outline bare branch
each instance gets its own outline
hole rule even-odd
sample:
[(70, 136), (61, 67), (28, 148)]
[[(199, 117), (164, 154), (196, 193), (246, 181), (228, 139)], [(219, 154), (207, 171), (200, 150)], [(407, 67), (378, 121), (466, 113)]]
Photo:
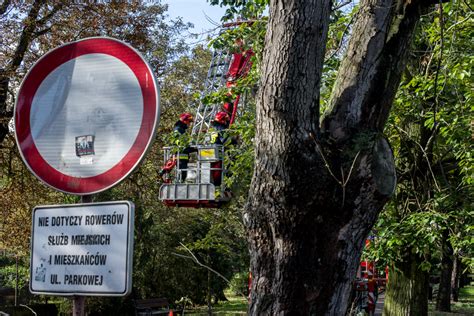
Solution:
[[(354, 158), (352, 162), (352, 165), (351, 165), (347, 179), (346, 179), (343, 184), (344, 188), (347, 184), (351, 176), (351, 174), (354, 168), (355, 164), (356, 161), (360, 153), (360, 151), (359, 151)], [(342, 179), (344, 180), (344, 178)]]
[(310, 131), (309, 135), (313, 140), (316, 146), (316, 148), (318, 152), (323, 160), (326, 169), (327, 169), (329, 173), (332, 177), (339, 185), (343, 186), (343, 185), (342, 181), (337, 178), (332, 171), (326, 159), (324, 154), (321, 149), (319, 144), (316, 140), (313, 134)]
[[(180, 244), (186, 251), (190, 253), (191, 256), (187, 256), (175, 253), (172, 253), (173, 255), (184, 258), (193, 260), (198, 265), (207, 269), (215, 274), (225, 281), (226, 283), (230, 285), (231, 281), (218, 272), (210, 267), (200, 262), (190, 249), (180, 242)], [(239, 296), (240, 294), (243, 298), (247, 299), (247, 298), (243, 293), (239, 291)]]

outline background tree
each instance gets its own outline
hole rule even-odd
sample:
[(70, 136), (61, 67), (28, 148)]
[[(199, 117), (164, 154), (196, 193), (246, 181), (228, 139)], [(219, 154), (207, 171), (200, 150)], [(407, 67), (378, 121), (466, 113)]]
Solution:
[(472, 103), (472, 85), (466, 79), (471, 75), (469, 65), (472, 61), (472, 46), (467, 43), (474, 27), (467, 17), (473, 13), (464, 3), (457, 1), (438, 7), (422, 17), (420, 32), (410, 53), (410, 59), (386, 131), (394, 148), (397, 161), (398, 186), (395, 198), (381, 216), (374, 231), (379, 236), (377, 246), (377, 257), (390, 262), (390, 281), (387, 289), (384, 310), (387, 315), (397, 315), (408, 313), (423, 315), (427, 313), (428, 285), (429, 272), (440, 271), (441, 276), (436, 306), (437, 310), (450, 311), (451, 279), (455, 254), (464, 254), (465, 261), (472, 257), (472, 249), (463, 242), (468, 236), (472, 220), (473, 193), (471, 187), (473, 173), (471, 133), (469, 127), (473, 112)]
[(167, 6), (162, 4), (146, 5), (139, 2), (101, 4), (85, 3), (66, 4), (62, 2), (55, 3), (39, 0), (27, 2), (19, 2), (3, 1), (0, 12), (0, 25), (2, 29), (2, 51), (4, 55), (0, 62), (0, 144), (8, 133), (8, 124), (13, 114), (13, 108), (15, 92), (19, 85), (20, 80), (32, 64), (47, 51), (64, 43), (91, 36), (112, 36), (123, 40), (129, 43), (143, 53), (157, 75), (161, 76), (171, 63), (171, 56), (184, 49), (184, 42), (177, 41), (177, 36), (186, 26), (179, 20), (165, 23)]

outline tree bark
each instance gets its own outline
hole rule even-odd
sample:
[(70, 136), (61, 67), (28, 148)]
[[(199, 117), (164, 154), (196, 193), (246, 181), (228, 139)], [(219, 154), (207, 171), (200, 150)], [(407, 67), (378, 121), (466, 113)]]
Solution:
[[(386, 290), (384, 303), (383, 316), (424, 316), (428, 315), (428, 287), (429, 277), (428, 273), (420, 269), (420, 263), (422, 262), (415, 254), (409, 253), (406, 257), (404, 261), (397, 262), (390, 268), (389, 275), (389, 279)], [(410, 252), (409, 248), (406, 252)]]
[(459, 258), (456, 254), (454, 257), (452, 274), (451, 279), (451, 287), (452, 299), (454, 302), (458, 302), (459, 296), (460, 274), (461, 276), (460, 260)]
[(319, 89), (328, 25), (330, 1), (290, 1), (276, 0), (270, 2), (270, 13), (261, 72), (262, 76), (257, 102), (256, 137), (256, 157), (251, 189), (244, 213), (244, 222), (247, 228), (251, 257), (252, 284), (249, 315), (343, 315), (347, 313), (352, 284), (359, 262), (364, 241), (375, 221), (378, 214), (394, 190), (396, 180), (392, 150), (382, 133), (405, 63), (406, 55), (420, 10), (418, 1), (365, 0), (360, 2), (360, 10), (346, 56), (341, 66), (331, 102), (332, 106), (319, 127)]
[(449, 241), (449, 231), (445, 229), (442, 236), (442, 246), (441, 271), (439, 287), (436, 303), (436, 311), (449, 312), (451, 311), (451, 280), (453, 269), (453, 250), (451, 245)]

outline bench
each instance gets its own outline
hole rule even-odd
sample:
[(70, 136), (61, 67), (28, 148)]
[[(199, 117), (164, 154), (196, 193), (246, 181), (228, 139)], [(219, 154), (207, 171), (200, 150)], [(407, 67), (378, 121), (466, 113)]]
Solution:
[(151, 298), (149, 299), (142, 299), (134, 301), (135, 305), (135, 315), (138, 316), (161, 315), (168, 315), (170, 311), (169, 303), (166, 298)]

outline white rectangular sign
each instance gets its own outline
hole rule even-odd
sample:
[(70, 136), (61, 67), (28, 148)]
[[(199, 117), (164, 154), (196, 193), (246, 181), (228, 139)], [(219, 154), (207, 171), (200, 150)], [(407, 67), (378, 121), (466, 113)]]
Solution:
[(32, 231), (32, 245), (30, 275), (30, 291), (35, 294), (71, 295), (112, 296), (125, 296), (131, 291), (132, 271), (134, 208), (133, 203), (126, 201), (50, 206), (38, 206), (33, 210)]

